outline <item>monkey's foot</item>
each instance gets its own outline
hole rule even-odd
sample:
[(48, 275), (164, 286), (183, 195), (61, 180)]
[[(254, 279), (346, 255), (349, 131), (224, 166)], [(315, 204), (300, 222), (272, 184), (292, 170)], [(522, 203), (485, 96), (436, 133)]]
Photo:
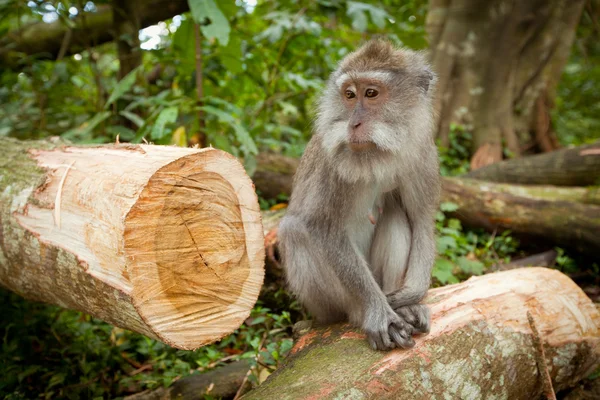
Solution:
[(430, 310), (426, 305), (422, 304), (416, 304), (414, 305), (404, 306), (394, 309), (398, 316), (399, 316), (408, 324), (412, 327), (413, 333), (429, 333), (430, 329)]

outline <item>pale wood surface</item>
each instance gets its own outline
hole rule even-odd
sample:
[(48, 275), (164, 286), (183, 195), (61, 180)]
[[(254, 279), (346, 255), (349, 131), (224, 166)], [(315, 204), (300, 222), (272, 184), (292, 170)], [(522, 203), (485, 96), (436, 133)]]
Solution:
[(119, 326), (146, 334), (179, 348), (192, 349), (214, 341), (235, 330), (248, 315), (257, 298), (263, 280), (264, 240), (258, 202), (252, 183), (239, 162), (232, 155), (210, 148), (201, 150), (149, 145), (132, 146), (68, 147), (40, 142), (26, 143), (1, 138), (0, 145), (8, 157), (0, 166), (0, 283), (26, 297), (84, 311)]

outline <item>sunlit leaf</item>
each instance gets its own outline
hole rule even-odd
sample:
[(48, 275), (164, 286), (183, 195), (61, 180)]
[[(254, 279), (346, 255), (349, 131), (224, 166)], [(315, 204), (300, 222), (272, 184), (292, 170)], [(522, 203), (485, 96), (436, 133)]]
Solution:
[(228, 43), (231, 28), (227, 19), (214, 0), (188, 0), (188, 2), (193, 19), (199, 24), (203, 35), (210, 39), (215, 38), (218, 40), (221, 46), (226, 46)]
[(181, 147), (187, 147), (187, 141), (186, 130), (184, 126), (179, 126), (173, 133), (171, 139), (171, 144)]

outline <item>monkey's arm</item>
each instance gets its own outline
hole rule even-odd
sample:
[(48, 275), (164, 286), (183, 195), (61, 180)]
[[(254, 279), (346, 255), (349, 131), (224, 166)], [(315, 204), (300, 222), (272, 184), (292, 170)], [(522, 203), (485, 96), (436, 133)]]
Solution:
[(394, 343), (402, 348), (411, 347), (414, 343), (411, 336), (412, 328), (401, 319), (393, 310), (389, 304), (386, 297), (375, 280), (365, 260), (356, 249), (346, 234), (339, 231), (334, 234), (325, 235), (317, 240), (328, 244), (322, 247), (327, 265), (331, 267), (343, 286), (356, 301), (355, 309), (348, 309), (349, 316), (351, 320), (359, 319), (372, 347), (379, 349), (389, 349), (394, 347)]
[(439, 177), (436, 172), (430, 172), (430, 176), (425, 176), (420, 179), (412, 179), (403, 183), (402, 191), (400, 195), (411, 227), (411, 248), (408, 261), (408, 267), (406, 271), (402, 288), (388, 295), (388, 300), (393, 309), (396, 310), (401, 307), (416, 304), (423, 299), (430, 285), (431, 279), (431, 272), (435, 259), (435, 254), (434, 217), (439, 195)]

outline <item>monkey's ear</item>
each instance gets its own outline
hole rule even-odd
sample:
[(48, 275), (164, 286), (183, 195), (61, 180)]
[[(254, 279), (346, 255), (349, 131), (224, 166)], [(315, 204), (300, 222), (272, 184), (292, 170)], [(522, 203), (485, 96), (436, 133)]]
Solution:
[(426, 69), (418, 76), (417, 81), (417, 86), (419, 87), (426, 93), (428, 92), (430, 85), (435, 76), (434, 75), (429, 69)]

